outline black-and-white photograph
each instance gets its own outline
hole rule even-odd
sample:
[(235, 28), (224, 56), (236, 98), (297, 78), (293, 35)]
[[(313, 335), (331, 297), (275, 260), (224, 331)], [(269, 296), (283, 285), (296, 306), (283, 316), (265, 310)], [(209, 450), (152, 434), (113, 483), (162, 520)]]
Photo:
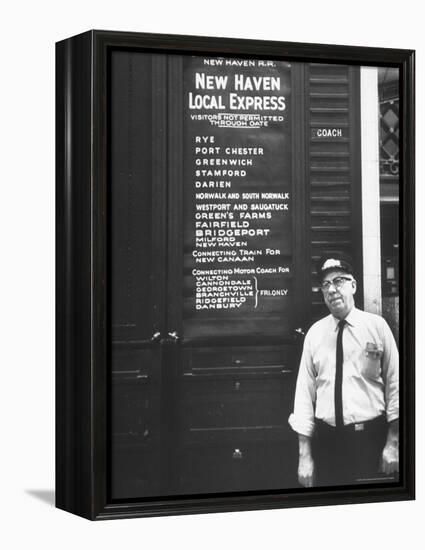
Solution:
[(399, 86), (398, 69), (238, 58), (165, 55), (117, 51), (111, 56), (111, 295), (111, 387), (111, 498), (119, 498), (360, 484), (397, 481), (399, 461), (399, 357)]
[(377, 2), (242, 0), (133, 2), (24, 0), (2, 6), (1, 165), (1, 415), (2, 422), (0, 546), (8, 550), (142, 549), (227, 550), (322, 549), (331, 550), (400, 550), (423, 538), (425, 435), (425, 370), (421, 364), (421, 343), (425, 328), (425, 249), (422, 244), (425, 196), (424, 147), (425, 44), (420, 4), (412, 0)]
[[(70, 152), (75, 175), (91, 169), (94, 179), (92, 195), (73, 177), (74, 202), (69, 202), (58, 176), (59, 207), (72, 212), (62, 235), (65, 252), (68, 233), (80, 243), (67, 269), (78, 269), (81, 257), (91, 275), (93, 295), (74, 288), (74, 295), (94, 318), (79, 335), (64, 317), (58, 351), (68, 360), (72, 341), (78, 343), (71, 368), (86, 377), (79, 380), (78, 393), (92, 387), (93, 397), (85, 405), (96, 409), (94, 440), (87, 440), (80, 453), (93, 452), (95, 471), (103, 474), (94, 498), (107, 503), (106, 518), (132, 505), (135, 515), (177, 502), (191, 508), (211, 497), (223, 507), (233, 499), (260, 498), (267, 505), (291, 505), (290, 495), (307, 499), (309, 494), (390, 499), (407, 491), (412, 478), (413, 440), (408, 431), (412, 416), (410, 369), (398, 359), (411, 318), (411, 304), (403, 291), (411, 236), (400, 205), (411, 197), (399, 174), (407, 181), (408, 159), (401, 154), (411, 138), (405, 131), (411, 114), (403, 65), (387, 52), (373, 52), (348, 63), (352, 51), (316, 47), (308, 62), (297, 44), (284, 56), (268, 45), (246, 47), (208, 42), (210, 54), (201, 53), (205, 44), (174, 37), (175, 47), (160, 47), (159, 37), (97, 32), (58, 43), (59, 166), (66, 166), (68, 118), (79, 146)], [(58, 361), (58, 453), (66, 465), (58, 474), (58, 506), (69, 510), (66, 482), (71, 444), (65, 435), (75, 416), (62, 406), (69, 391)], [(83, 111), (95, 113), (94, 139), (84, 130), (93, 123), (68, 107), (77, 96), (68, 85), (80, 86), (85, 101)], [(74, 227), (76, 212), (91, 213), (92, 233), (82, 223)], [(94, 70), (85, 64), (95, 43)], [(96, 83), (94, 95), (85, 95), (92, 82)]]
[(0, 546), (7, 549), (56, 550), (133, 548), (191, 550), (263, 549), (372, 550), (415, 548), (421, 539), (425, 480), (421, 466), (425, 459), (425, 371), (421, 364), (425, 272), (424, 159), (424, 145), (425, 43), (420, 4), (414, 0), (343, 3), (332, 0), (287, 2), (234, 0), (133, 2), (24, 0), (5, 5), (2, 11), (1, 162), (1, 335), (2, 496)]

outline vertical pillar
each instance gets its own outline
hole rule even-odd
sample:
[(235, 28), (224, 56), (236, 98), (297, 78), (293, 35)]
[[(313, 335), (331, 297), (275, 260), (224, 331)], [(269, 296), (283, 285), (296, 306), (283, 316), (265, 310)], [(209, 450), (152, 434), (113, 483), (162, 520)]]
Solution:
[(378, 86), (378, 69), (374, 67), (361, 67), (361, 142), (362, 164), (362, 223), (363, 245), (363, 275), (364, 297), (364, 310), (374, 313), (381, 314), (382, 308), (381, 281), (380, 213), (379, 162), (379, 109)]

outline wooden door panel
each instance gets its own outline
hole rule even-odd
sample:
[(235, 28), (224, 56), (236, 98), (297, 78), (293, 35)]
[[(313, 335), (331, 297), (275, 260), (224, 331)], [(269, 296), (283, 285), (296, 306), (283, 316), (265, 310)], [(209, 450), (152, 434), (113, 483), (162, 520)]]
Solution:
[(181, 368), (184, 374), (209, 371), (210, 369), (217, 374), (217, 369), (222, 370), (249, 368), (255, 369), (262, 366), (267, 372), (267, 367), (281, 369), (289, 373), (291, 369), (290, 365), (292, 361), (294, 351), (292, 346), (287, 346), (263, 346), (259, 347), (247, 346), (237, 346), (227, 347), (209, 346), (190, 348), (183, 348)]
[(111, 460), (113, 467), (110, 480), (111, 492), (114, 500), (155, 496), (161, 495), (160, 477), (158, 469), (158, 454), (142, 443), (131, 442), (126, 444), (124, 443), (114, 447), (112, 451)]
[(110, 417), (109, 422), (111, 458), (110, 463), (111, 481), (110, 490), (112, 499), (160, 494), (161, 488), (162, 425), (161, 421), (163, 350), (161, 344), (165, 327), (164, 309), (165, 295), (166, 214), (165, 210), (166, 184), (165, 160), (166, 156), (166, 90), (165, 86), (166, 62), (164, 57), (127, 51), (113, 51), (110, 63), (110, 101), (109, 186), (108, 207), (111, 221), (109, 245), (110, 337)]
[(185, 448), (181, 458), (181, 465), (180, 483), (183, 493), (189, 494), (200, 493), (273, 490), (281, 488), (297, 488), (296, 470), (297, 454), (295, 446), (272, 440), (266, 442), (246, 443), (231, 442), (208, 444)]
[(158, 353), (151, 350), (130, 350), (124, 349), (119, 351), (115, 350), (113, 357), (111, 414), (112, 414), (112, 431), (116, 441), (124, 441), (127, 445), (132, 441), (147, 444), (159, 438), (159, 426), (158, 422), (160, 397), (160, 378), (161, 358)]
[[(285, 99), (285, 115), (260, 128), (220, 127), (188, 107), (188, 94), (194, 92), (195, 73), (215, 73), (200, 56), (173, 62), (174, 69), (170, 73), (170, 86), (175, 86), (176, 94), (169, 101), (173, 133), (172, 144), (182, 153), (180, 158), (173, 156), (170, 183), (169, 217), (174, 231), (169, 233), (169, 268), (174, 282), (173, 291), (169, 293), (173, 324), (179, 339), (176, 344), (176, 448), (180, 491), (243, 490), (280, 487), (286, 479), (293, 487), (296, 468), (291, 458), (297, 449), (297, 441), (287, 422), (292, 406), (299, 351), (294, 329), (300, 327), (308, 297), (305, 268), (307, 232), (299, 228), (304, 216), (305, 204), (302, 199), (305, 186), (302, 161), (305, 153), (303, 126), (294, 123), (294, 113), (302, 112), (301, 65), (277, 62), (269, 72), (259, 65), (252, 69), (219, 69), (231, 81), (237, 73), (271, 74), (279, 80), (280, 93)], [(230, 160), (243, 161), (229, 176), (205, 175), (201, 169), (218, 168)], [(230, 159), (235, 147), (262, 150)], [(200, 135), (209, 148), (204, 153), (196, 148)], [(245, 449), (244, 459), (237, 455), (240, 448)], [(246, 228), (248, 234), (237, 233), (238, 228)], [(220, 240), (220, 229), (224, 230), (224, 238)]]
[[(183, 471), (180, 481), (182, 491), (192, 487), (205, 487), (208, 491), (223, 490), (250, 490), (262, 486), (277, 488), (285, 481), (292, 484), (293, 468), (292, 458), (296, 448), (296, 439), (287, 422), (292, 407), (296, 369), (294, 365), (294, 346), (244, 346), (191, 348), (183, 350), (182, 355), (179, 388), (180, 405), (179, 426), (181, 455), (179, 468)], [(195, 457), (203, 464), (205, 468), (189, 467)], [(227, 489), (219, 489), (227, 484)]]

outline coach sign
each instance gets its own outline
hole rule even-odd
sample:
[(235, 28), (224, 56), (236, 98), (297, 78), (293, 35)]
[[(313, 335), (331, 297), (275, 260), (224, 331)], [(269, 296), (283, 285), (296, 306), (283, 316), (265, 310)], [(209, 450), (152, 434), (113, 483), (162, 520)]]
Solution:
[(347, 130), (343, 128), (314, 128), (311, 133), (312, 137), (321, 138), (348, 138)]
[[(92, 31), (57, 44), (57, 273), (58, 277), (57, 356), (57, 506), (90, 519), (397, 499), (413, 498), (413, 321), (412, 284), (413, 238), (411, 211), (413, 192), (413, 52), (387, 50)], [(347, 432), (364, 458), (376, 447), (376, 459), (355, 460), (348, 478), (344, 451)], [(325, 479), (321, 460), (332, 454), (338, 466)], [(326, 444), (326, 429), (334, 436), (332, 446)], [(388, 163), (397, 167), (388, 183)]]

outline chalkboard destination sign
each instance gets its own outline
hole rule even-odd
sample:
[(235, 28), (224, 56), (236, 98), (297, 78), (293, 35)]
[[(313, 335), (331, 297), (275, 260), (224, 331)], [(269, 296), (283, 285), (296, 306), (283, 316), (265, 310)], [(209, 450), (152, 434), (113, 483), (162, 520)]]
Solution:
[(207, 334), (227, 337), (258, 334), (284, 335), (291, 309), (292, 252), (291, 131), (291, 68), (287, 62), (194, 57), (184, 59), (184, 198), (185, 216), (184, 261), (185, 275), (184, 298), (185, 337), (191, 339)]

